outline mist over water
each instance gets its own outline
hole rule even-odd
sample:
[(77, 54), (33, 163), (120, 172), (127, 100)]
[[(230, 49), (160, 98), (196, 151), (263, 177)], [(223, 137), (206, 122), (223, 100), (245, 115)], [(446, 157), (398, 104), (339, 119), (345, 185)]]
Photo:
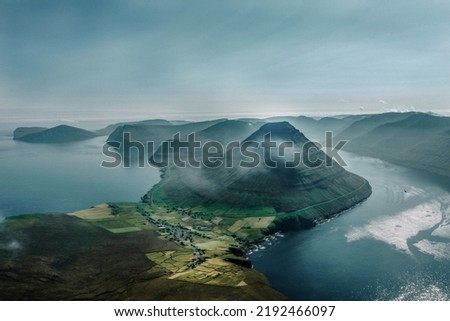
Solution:
[(250, 257), (255, 267), (266, 275), (274, 287), (287, 295), (290, 299), (305, 300), (450, 300), (450, 253), (449, 216), (450, 185), (448, 181), (442, 178), (423, 174), (417, 171), (390, 164), (380, 160), (343, 153), (345, 161), (350, 165), (347, 169), (368, 179), (373, 189), (373, 193), (367, 201), (347, 211), (340, 216), (311, 229), (289, 234), (270, 247), (254, 254)]

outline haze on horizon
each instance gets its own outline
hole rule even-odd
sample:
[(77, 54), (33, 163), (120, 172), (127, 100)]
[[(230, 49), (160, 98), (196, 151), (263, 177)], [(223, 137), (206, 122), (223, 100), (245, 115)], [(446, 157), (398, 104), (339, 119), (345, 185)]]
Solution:
[(450, 2), (441, 0), (421, 1), (417, 0), (379, 1), (358, 0), (264, 1), (168, 1), (158, 0), (32, 1), (1, 1), (0, 6), (0, 112), (2, 120), (62, 118), (79, 120), (92, 118), (125, 119), (141, 117), (152, 118), (213, 118), (217, 116), (264, 116), (288, 114), (320, 115), (350, 113), (374, 113), (389, 110), (416, 110), (450, 114), (450, 65), (448, 61), (450, 50)]

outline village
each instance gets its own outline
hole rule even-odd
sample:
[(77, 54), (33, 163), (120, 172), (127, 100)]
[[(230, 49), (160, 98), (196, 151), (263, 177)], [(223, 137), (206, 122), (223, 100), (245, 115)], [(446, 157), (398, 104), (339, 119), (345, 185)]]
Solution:
[(138, 210), (145, 218), (147, 222), (155, 226), (157, 230), (164, 238), (174, 242), (181, 246), (186, 247), (190, 247), (193, 253), (193, 260), (187, 264), (187, 269), (193, 269), (207, 260), (205, 256), (206, 250), (200, 248), (195, 244), (194, 239), (196, 237), (206, 239), (211, 239), (211, 237), (205, 234), (188, 228), (183, 226), (179, 222), (177, 225), (171, 224), (165, 220), (161, 219), (154, 219), (149, 211), (142, 208), (138, 208)]

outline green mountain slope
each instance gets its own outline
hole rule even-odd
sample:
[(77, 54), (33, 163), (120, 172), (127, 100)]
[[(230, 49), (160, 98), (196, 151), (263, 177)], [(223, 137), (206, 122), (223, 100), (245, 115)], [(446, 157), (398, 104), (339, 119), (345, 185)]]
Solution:
[[(163, 180), (144, 198), (149, 202), (164, 202), (184, 207), (194, 207), (198, 205), (215, 208), (222, 207), (222, 216), (246, 216), (254, 210), (260, 214), (265, 211), (271, 215), (275, 214), (279, 220), (295, 217), (299, 217), (311, 220), (321, 217), (331, 216), (360, 202), (371, 194), (371, 189), (369, 183), (361, 177), (347, 171), (336, 163), (329, 167), (324, 165), (313, 168), (302, 165), (287, 169), (282, 162), (291, 158), (293, 152), (302, 153), (302, 146), (309, 141), (304, 135), (287, 122), (265, 124), (242, 142), (262, 142), (265, 135), (270, 133), (273, 140), (280, 142), (285, 141), (291, 141), (294, 145), (292, 150), (287, 152), (285, 156), (277, 159), (276, 155), (272, 155), (274, 160), (278, 161), (277, 167), (272, 168), (261, 163), (255, 167), (247, 168), (237, 165), (242, 161), (249, 161), (238, 153), (233, 158), (233, 166), (229, 168), (224, 164), (217, 168), (202, 166), (198, 168), (182, 168), (172, 165), (165, 170)], [(309, 158), (325, 161), (327, 157), (322, 151), (314, 149)], [(263, 160), (263, 152), (261, 148), (253, 151)]]

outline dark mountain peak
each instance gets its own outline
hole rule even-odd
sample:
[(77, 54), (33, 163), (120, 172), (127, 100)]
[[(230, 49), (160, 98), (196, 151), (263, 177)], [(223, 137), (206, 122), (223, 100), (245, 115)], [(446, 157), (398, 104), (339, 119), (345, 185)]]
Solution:
[(300, 145), (305, 143), (309, 141), (302, 133), (288, 122), (286, 121), (279, 122), (274, 122), (265, 124), (261, 126), (258, 130), (248, 137), (245, 141), (255, 141), (259, 142), (264, 140), (264, 136), (270, 134), (272, 140), (281, 141), (290, 141), (295, 144)]

